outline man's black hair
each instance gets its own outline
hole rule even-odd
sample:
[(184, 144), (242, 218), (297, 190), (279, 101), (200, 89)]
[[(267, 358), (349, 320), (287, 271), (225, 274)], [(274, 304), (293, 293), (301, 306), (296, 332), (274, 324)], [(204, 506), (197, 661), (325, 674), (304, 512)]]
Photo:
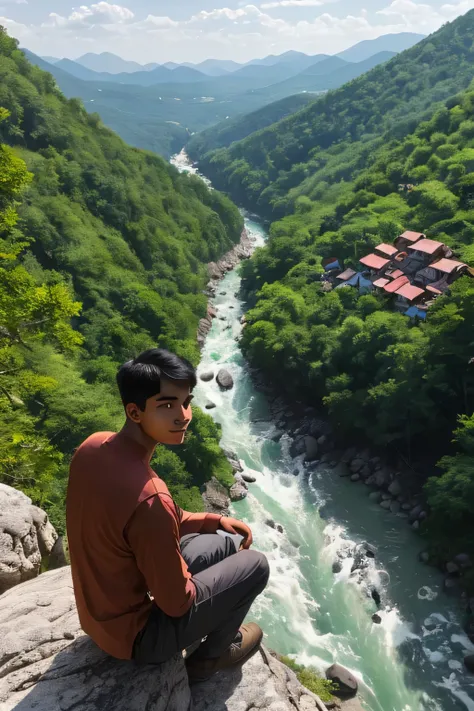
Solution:
[(146, 400), (161, 392), (161, 378), (177, 381), (186, 382), (191, 390), (195, 387), (197, 382), (195, 369), (189, 361), (161, 348), (153, 348), (142, 353), (136, 358), (125, 363), (119, 370), (116, 377), (117, 383), (124, 406), (130, 403), (135, 403), (143, 412), (146, 406)]

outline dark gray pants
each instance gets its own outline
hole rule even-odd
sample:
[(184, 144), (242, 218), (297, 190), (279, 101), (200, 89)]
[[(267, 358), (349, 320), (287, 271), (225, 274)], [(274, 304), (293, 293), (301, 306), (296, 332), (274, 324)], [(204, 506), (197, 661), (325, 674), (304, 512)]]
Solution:
[(171, 618), (154, 605), (146, 624), (135, 640), (132, 657), (139, 663), (148, 664), (162, 663), (195, 642), (207, 637), (195, 653), (196, 658), (217, 658), (229, 647), (255, 598), (264, 590), (268, 581), (269, 569), (266, 557), (261, 553), (251, 550), (237, 551), (235, 537), (215, 534), (191, 534), (181, 538), (181, 551), (191, 573), (196, 589), (196, 598), (190, 610), (180, 618)]

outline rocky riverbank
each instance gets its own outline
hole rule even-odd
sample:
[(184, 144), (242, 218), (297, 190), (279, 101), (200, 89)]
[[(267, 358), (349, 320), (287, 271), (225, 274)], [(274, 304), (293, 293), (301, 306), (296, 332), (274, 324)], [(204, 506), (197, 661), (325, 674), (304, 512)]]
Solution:
[(200, 320), (197, 335), (197, 339), (200, 349), (204, 345), (205, 339), (211, 328), (213, 319), (218, 315), (211, 300), (215, 294), (220, 281), (226, 273), (234, 269), (242, 260), (247, 259), (251, 256), (253, 249), (253, 243), (245, 227), (241, 234), (240, 242), (236, 245), (221, 258), (216, 262), (211, 262), (207, 264), (209, 280), (205, 292), (209, 299), (206, 316)]

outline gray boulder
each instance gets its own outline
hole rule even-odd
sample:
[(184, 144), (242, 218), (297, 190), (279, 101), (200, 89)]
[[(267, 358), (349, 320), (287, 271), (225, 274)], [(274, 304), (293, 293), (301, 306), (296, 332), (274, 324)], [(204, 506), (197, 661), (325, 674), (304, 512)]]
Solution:
[(226, 390), (233, 388), (234, 382), (232, 377), (228, 370), (224, 369), (220, 369), (217, 375), (216, 380), (218, 384), (221, 388)]
[(472, 567), (472, 563), (471, 559), (469, 555), (464, 553), (460, 553), (454, 557), (454, 562), (462, 568), (466, 569)]
[(358, 690), (358, 683), (354, 676), (351, 673), (351, 672), (341, 665), (337, 664), (334, 664), (326, 670), (326, 678), (338, 684), (338, 690), (333, 693), (339, 697), (344, 698), (355, 696)]
[(375, 485), (379, 488), (383, 488), (389, 483), (390, 479), (390, 472), (386, 468), (382, 468), (375, 473)]
[(339, 476), (342, 477), (349, 477), (351, 474), (350, 470), (347, 464), (341, 461), (334, 469), (334, 473)]
[(399, 481), (398, 480), (394, 480), (388, 487), (388, 491), (392, 496), (397, 497), (402, 493), (402, 488)]
[(358, 472), (364, 467), (365, 463), (361, 458), (355, 458), (351, 463), (350, 468), (353, 473), (357, 473)]
[(381, 507), (386, 510), (390, 510), (392, 501), (386, 499), (384, 500), (382, 500), (380, 504)]
[(382, 619), (380, 615), (376, 613), (375, 612), (372, 616), (372, 621), (376, 624), (380, 624), (382, 623)]
[(158, 667), (140, 667), (132, 662), (115, 660), (104, 653), (87, 637), (81, 632), (74, 601), (70, 568), (66, 567), (42, 575), (2, 595), (0, 599), (0, 699), (2, 711), (24, 710), (47, 711), (82, 709), (80, 711), (141, 711), (145, 708), (155, 711), (188, 711), (191, 707), (191, 696), (182, 654)]
[(416, 505), (418, 506), (413, 507), (410, 512), (409, 515), (409, 522), (412, 523), (418, 520), (419, 516), (423, 510), (423, 507), (420, 505)]
[(392, 501), (390, 504), (390, 509), (391, 513), (396, 514), (400, 513), (401, 505), (398, 501)]
[(351, 475), (350, 480), (353, 482), (358, 482), (360, 479), (361, 478), (359, 474), (356, 473)]
[(248, 491), (242, 483), (237, 481), (236, 483), (232, 485), (229, 492), (231, 501), (233, 502), (242, 500), (247, 497)]
[(313, 694), (298, 682), (294, 673), (276, 659), (264, 648), (241, 668), (218, 673), (207, 682), (189, 687), (183, 656), (179, 654), (166, 663), (156, 666), (139, 666), (133, 662), (116, 660), (102, 652), (81, 630), (75, 607), (70, 568), (66, 568), (46, 573), (3, 594), (0, 599), (0, 707), (2, 711), (77, 711), (191, 711), (205, 711), (223, 709), (234, 711), (251, 708), (272, 711), (326, 711), (325, 705)]
[(452, 574), (457, 574), (460, 572), (460, 568), (456, 562), (452, 561), (448, 561), (446, 565), (446, 569), (447, 573)]
[(216, 408), (216, 404), (215, 403), (211, 401), (207, 401), (205, 405), (205, 409), (208, 410), (214, 409)]
[(253, 476), (248, 474), (243, 473), (242, 476), (243, 481), (244, 481), (247, 483), (254, 483), (257, 481), (256, 477)]
[(369, 493), (369, 498), (372, 502), (377, 503), (379, 503), (381, 500), (381, 492), (377, 491), (376, 491)]
[(210, 481), (206, 482), (202, 490), (202, 496), (205, 506), (206, 511), (212, 513), (216, 513), (221, 515), (228, 516), (230, 503), (229, 495), (226, 488), (213, 476)]
[(0, 484), (0, 594), (20, 583), (35, 577), (39, 574), (42, 558), (49, 555), (58, 537), (56, 532), (45, 512), (33, 505), (31, 499), (21, 492), (4, 484)]
[(465, 666), (470, 672), (474, 673), (474, 655), (469, 655), (464, 658), (464, 662)]
[(214, 372), (212, 371), (206, 371), (200, 375), (200, 379), (205, 382), (208, 382), (213, 380), (214, 378)]
[(318, 450), (318, 443), (316, 439), (310, 435), (306, 435), (304, 438), (305, 450), (305, 461), (311, 462), (317, 460)]

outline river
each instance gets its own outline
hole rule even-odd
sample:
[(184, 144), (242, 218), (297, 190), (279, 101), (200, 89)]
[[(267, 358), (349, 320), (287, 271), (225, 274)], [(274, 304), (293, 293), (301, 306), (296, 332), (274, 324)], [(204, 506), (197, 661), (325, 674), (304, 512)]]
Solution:
[[(474, 648), (460, 626), (460, 607), (442, 591), (442, 574), (418, 562), (423, 543), (402, 518), (390, 514), (369, 500), (367, 486), (336, 477), (323, 465), (309, 475), (302, 462), (289, 456), (290, 439), (286, 435), (277, 443), (271, 439), (275, 432), (265, 397), (254, 389), (238, 341), (244, 307), (238, 297), (240, 279), (237, 268), (225, 276), (213, 301), (222, 320), (215, 319), (203, 349), (198, 372), (226, 367), (234, 378), (234, 389), (222, 392), (215, 382), (199, 382), (195, 392), (195, 403), (202, 407), (210, 399), (218, 406), (209, 413), (222, 425), (222, 445), (235, 450), (245, 467), (251, 469), (257, 481), (249, 486), (248, 498), (233, 505), (233, 515), (251, 524), (255, 548), (266, 553), (272, 570), (268, 588), (252, 607), (251, 616), (264, 628), (266, 644), (281, 653), (292, 655), (299, 662), (323, 670), (335, 661), (349, 668), (359, 680), (361, 700), (366, 711), (474, 711), (474, 678), (464, 670), (463, 656)], [(363, 574), (350, 575), (355, 544), (365, 541), (377, 546), (377, 557)], [(368, 581), (384, 591), (380, 625), (371, 622), (376, 606), (365, 590)], [(246, 228), (257, 246), (265, 244), (266, 232), (258, 221), (245, 215)], [(181, 170), (194, 171), (183, 152), (171, 160)], [(343, 556), (342, 570), (334, 575), (332, 565), (338, 554)], [(283, 526), (283, 534), (264, 523), (270, 518)]]

